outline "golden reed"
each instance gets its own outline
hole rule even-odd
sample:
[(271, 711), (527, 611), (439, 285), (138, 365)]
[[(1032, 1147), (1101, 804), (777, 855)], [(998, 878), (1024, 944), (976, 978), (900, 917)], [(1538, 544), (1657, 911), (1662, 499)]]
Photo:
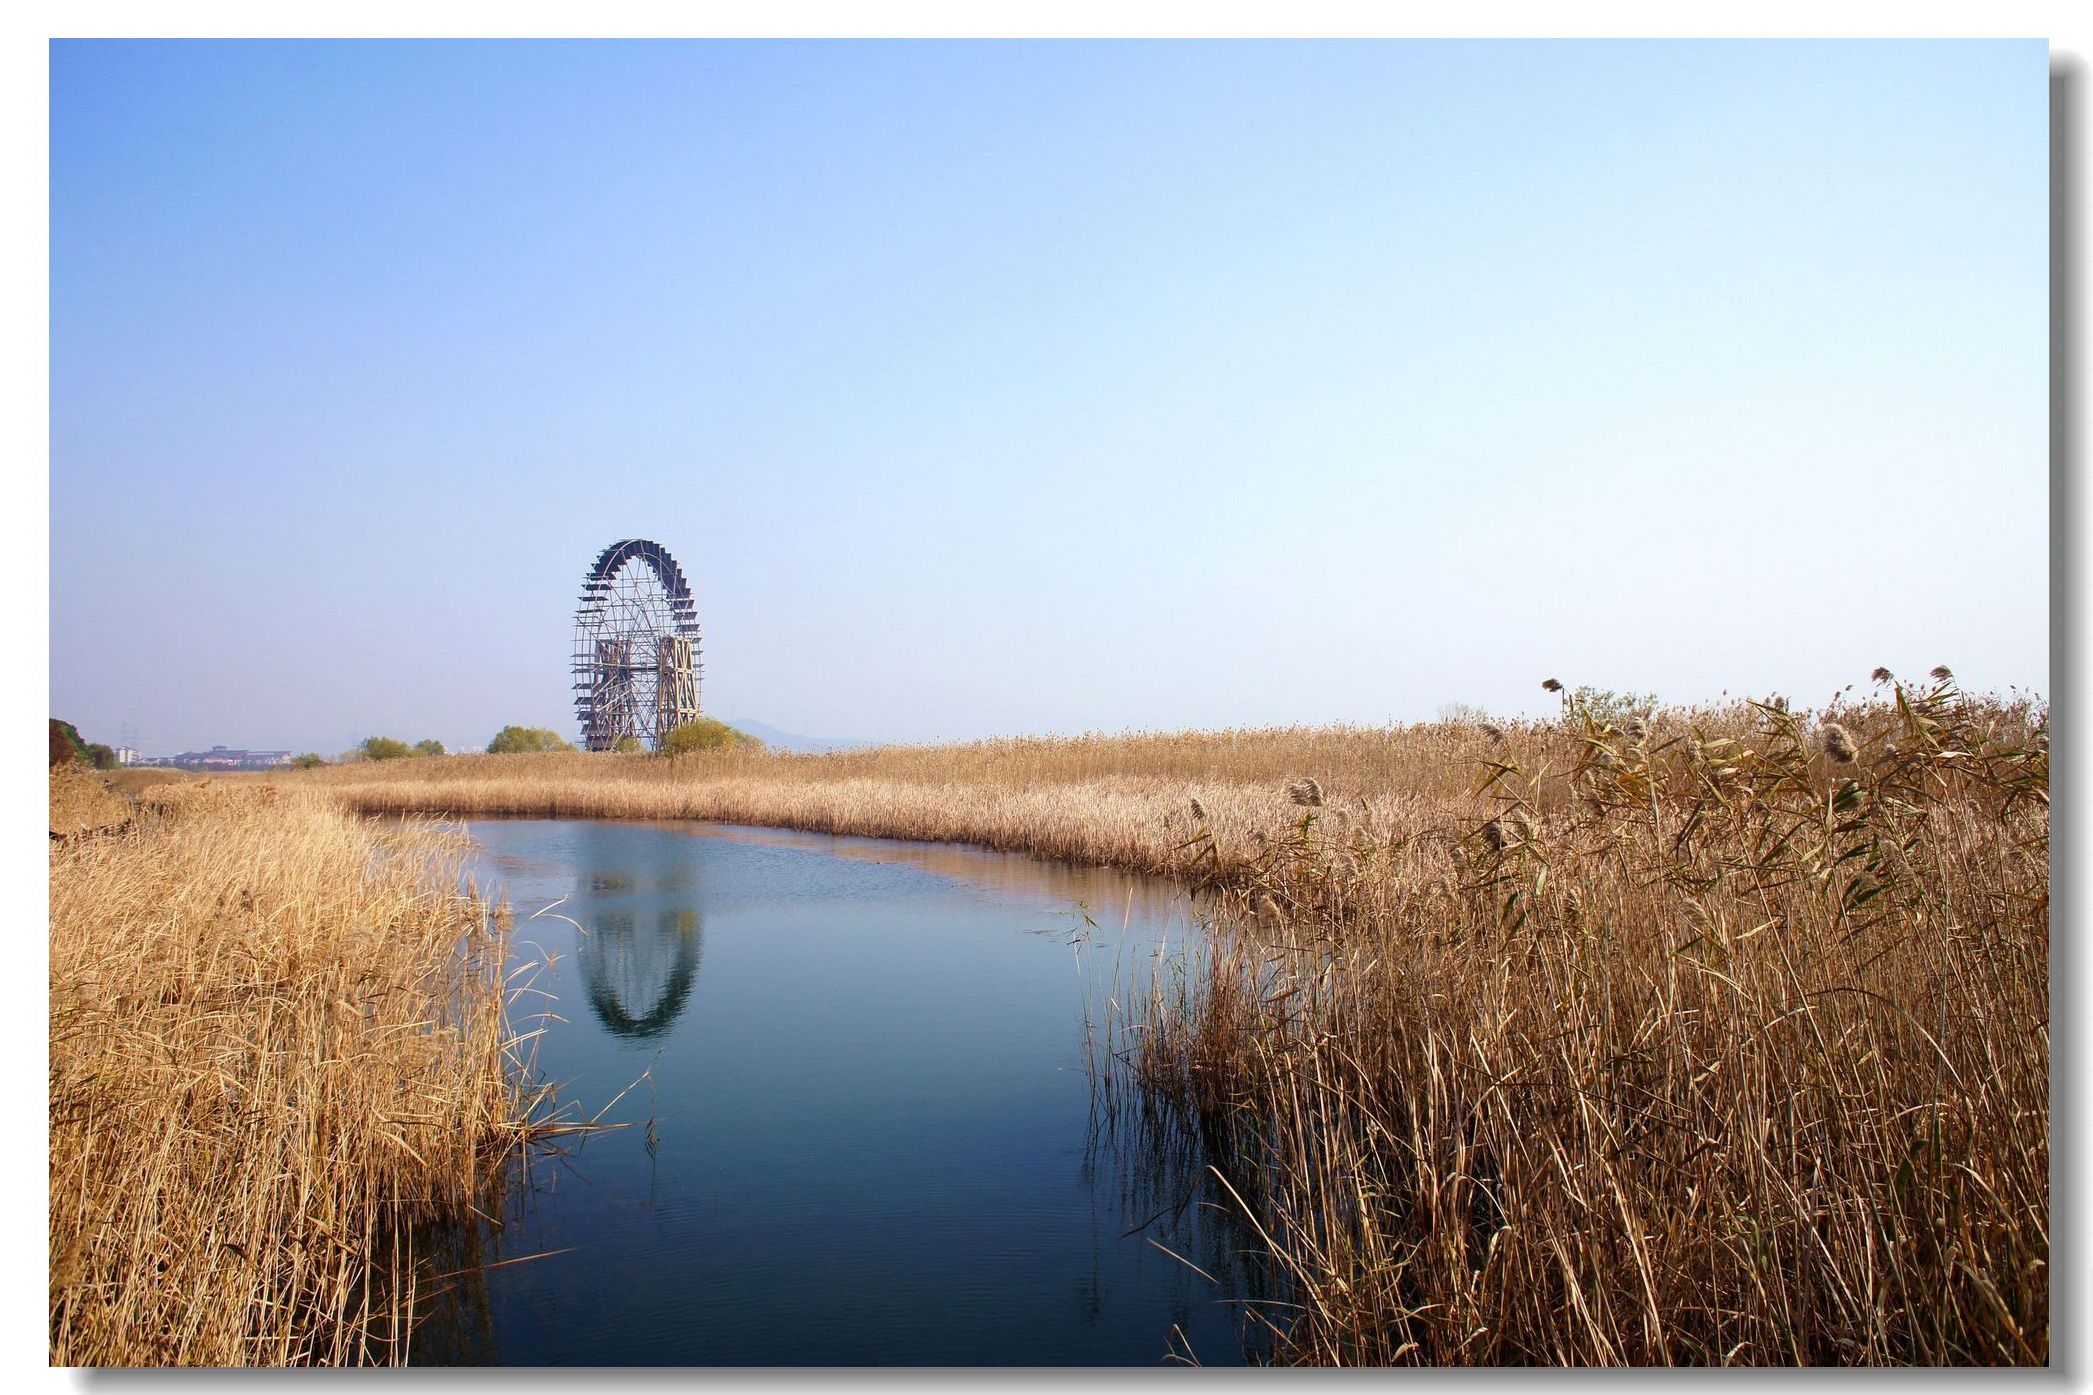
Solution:
[(1159, 976), (1122, 1024), (1119, 1068), (1138, 1101), (1196, 1123), (1287, 1295), (1266, 1313), (1279, 1359), (1313, 1363), (2025, 1363), (2048, 1360), (2048, 714), (2035, 703), (1966, 697), (1945, 672), (1810, 716), (1781, 701), (1637, 712), (1560, 684), (1560, 720), (1017, 740), (812, 757), (741, 752), (670, 761), (641, 756), (472, 757), (347, 766), (289, 779), (368, 811), (722, 820), (983, 845), (1177, 876), (1210, 895), (1215, 937), (1197, 972)]
[(519, 1134), (517, 1084), (504, 1017), (505, 934), (490, 926), (486, 907), (455, 891), (460, 840), (423, 827), (378, 827), (319, 795), (213, 781), (154, 786), (135, 809), (109, 796), (89, 774), (54, 771), (50, 887), (50, 1361), (60, 1365), (114, 1366), (399, 1363), (411, 1357), (413, 1312), (439, 1278), (416, 1254), (416, 1229), (468, 1222)]

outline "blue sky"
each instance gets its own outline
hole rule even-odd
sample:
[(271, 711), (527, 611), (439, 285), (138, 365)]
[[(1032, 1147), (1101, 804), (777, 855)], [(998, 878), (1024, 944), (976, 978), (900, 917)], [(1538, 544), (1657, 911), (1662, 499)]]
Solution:
[(1880, 663), (1912, 674), (1944, 661), (1975, 686), (2048, 688), (2047, 53), (2042, 43), (671, 43), (61, 42), (52, 47), (52, 710), (102, 740), (129, 723), (154, 752), (214, 743), (337, 751), (368, 732), (477, 744), (508, 721), (573, 728), (566, 666), (575, 593), (596, 550), (624, 535), (661, 540), (691, 575), (707, 637), (706, 707), (812, 734), (919, 740), (1023, 732), (1430, 718), (1447, 701), (1542, 713), (1544, 676), (1689, 699), (1778, 690), (1815, 703)]

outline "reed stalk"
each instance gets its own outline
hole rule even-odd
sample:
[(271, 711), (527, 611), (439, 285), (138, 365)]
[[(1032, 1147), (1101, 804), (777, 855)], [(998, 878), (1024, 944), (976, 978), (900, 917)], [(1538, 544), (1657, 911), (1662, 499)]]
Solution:
[(520, 1136), (519, 1073), (505, 1019), (506, 930), (485, 904), (456, 890), (461, 840), (423, 825), (381, 828), (320, 795), (213, 781), (158, 786), (112, 831), (56, 829), (50, 852), (50, 1361), (81, 1366), (400, 1364), (411, 1358), (415, 1314), (441, 1280), (429, 1257), (429, 1234), (472, 1224)]

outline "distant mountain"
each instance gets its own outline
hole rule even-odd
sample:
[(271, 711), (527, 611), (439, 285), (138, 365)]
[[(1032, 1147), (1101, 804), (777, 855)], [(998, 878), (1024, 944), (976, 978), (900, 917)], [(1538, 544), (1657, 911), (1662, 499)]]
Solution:
[(788, 752), (827, 753), (871, 747), (882, 743), (859, 739), (806, 736), (786, 731), (758, 721), (742, 719), (728, 719), (728, 725), (747, 734), (758, 738), (771, 748)]

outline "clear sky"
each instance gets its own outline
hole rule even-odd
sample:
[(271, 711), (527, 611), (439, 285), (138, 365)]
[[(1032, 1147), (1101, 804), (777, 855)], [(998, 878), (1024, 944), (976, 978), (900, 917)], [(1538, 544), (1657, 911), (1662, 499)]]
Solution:
[(106, 741), (128, 723), (152, 753), (213, 743), (335, 751), (372, 732), (477, 745), (506, 722), (573, 727), (567, 660), (578, 583), (599, 548), (626, 535), (660, 540), (690, 574), (705, 629), (707, 709), (813, 734), (911, 740), (1041, 731), (1428, 719), (1447, 701), (1542, 713), (1545, 676), (1690, 700), (1778, 690), (1815, 703), (1882, 663), (1909, 674), (1946, 661), (1972, 686), (2048, 688), (2047, 55), (2043, 43), (1496, 43), (57, 43), (52, 50), (52, 711)]

